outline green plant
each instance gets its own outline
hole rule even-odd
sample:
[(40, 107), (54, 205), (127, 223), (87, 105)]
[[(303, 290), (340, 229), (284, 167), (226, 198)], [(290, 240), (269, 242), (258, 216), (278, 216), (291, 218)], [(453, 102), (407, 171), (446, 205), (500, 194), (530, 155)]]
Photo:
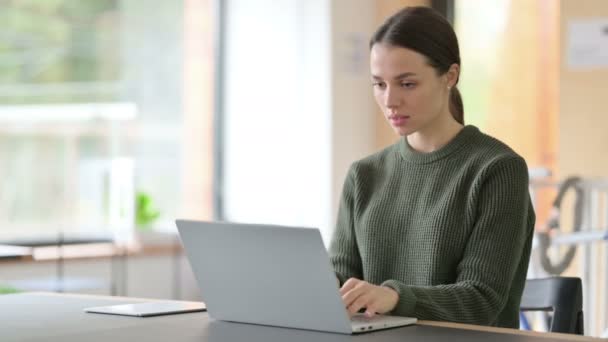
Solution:
[(7, 294), (15, 293), (20, 292), (16, 289), (11, 287), (4, 286), (0, 286), (0, 295)]
[(153, 201), (150, 195), (144, 192), (137, 192), (136, 195), (135, 222), (137, 227), (142, 230), (146, 230), (150, 229), (152, 223), (157, 220), (161, 213), (154, 207)]

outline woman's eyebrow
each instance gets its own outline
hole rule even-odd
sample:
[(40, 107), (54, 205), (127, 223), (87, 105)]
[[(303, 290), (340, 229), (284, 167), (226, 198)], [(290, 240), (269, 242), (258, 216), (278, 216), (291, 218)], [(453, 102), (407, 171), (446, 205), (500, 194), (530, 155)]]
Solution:
[(393, 79), (398, 80), (405, 78), (413, 76), (416, 76), (416, 74), (412, 72), (406, 72), (398, 75)]
[[(416, 74), (412, 72), (404, 72), (406, 73), (402, 73), (394, 77), (395, 80), (399, 80), (405, 78), (413, 76), (416, 76)], [(382, 80), (382, 78), (378, 76), (374, 75), (372, 75), (372, 78), (375, 80)]]

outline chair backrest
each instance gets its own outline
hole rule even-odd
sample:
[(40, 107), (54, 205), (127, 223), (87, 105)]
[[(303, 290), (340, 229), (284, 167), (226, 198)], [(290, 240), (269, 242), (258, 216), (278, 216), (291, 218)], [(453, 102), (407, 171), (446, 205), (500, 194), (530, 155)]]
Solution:
[(572, 277), (551, 277), (540, 279), (528, 279), (525, 286), (520, 307), (521, 311), (553, 311), (553, 317), (550, 330), (552, 332), (569, 333), (583, 335), (584, 331), (583, 324), (583, 313), (582, 306), (583, 300), (582, 283), (580, 278)]

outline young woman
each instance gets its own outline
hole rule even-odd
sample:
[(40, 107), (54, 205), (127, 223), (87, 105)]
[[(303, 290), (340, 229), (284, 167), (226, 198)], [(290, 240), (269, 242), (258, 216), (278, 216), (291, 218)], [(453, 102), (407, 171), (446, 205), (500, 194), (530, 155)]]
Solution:
[(524, 160), (506, 145), (471, 126), (464, 126), (463, 106), (457, 87), (460, 70), (459, 46), (453, 28), (443, 17), (428, 7), (409, 7), (393, 15), (376, 31), (370, 42), (371, 75), (375, 99), (389, 123), (402, 138), (396, 144), (352, 164), (345, 180), (336, 228), (330, 247), (330, 254), (334, 269), (340, 282), (343, 301), (351, 314), (364, 310), (369, 317), (377, 313), (416, 317), (422, 319), (517, 328), (519, 307), (529, 261), (535, 215), (529, 198), (527, 165)]

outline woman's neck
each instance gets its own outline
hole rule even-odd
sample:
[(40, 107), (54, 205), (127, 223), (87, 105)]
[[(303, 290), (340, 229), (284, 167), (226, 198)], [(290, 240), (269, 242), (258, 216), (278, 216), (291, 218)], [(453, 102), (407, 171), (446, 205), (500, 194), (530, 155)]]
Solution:
[(448, 112), (448, 116), (443, 115), (439, 118), (425, 127), (411, 134), (406, 137), (408, 144), (415, 150), (422, 153), (429, 153), (438, 150), (449, 143), (463, 128), (463, 125), (454, 120), (452, 116)]

